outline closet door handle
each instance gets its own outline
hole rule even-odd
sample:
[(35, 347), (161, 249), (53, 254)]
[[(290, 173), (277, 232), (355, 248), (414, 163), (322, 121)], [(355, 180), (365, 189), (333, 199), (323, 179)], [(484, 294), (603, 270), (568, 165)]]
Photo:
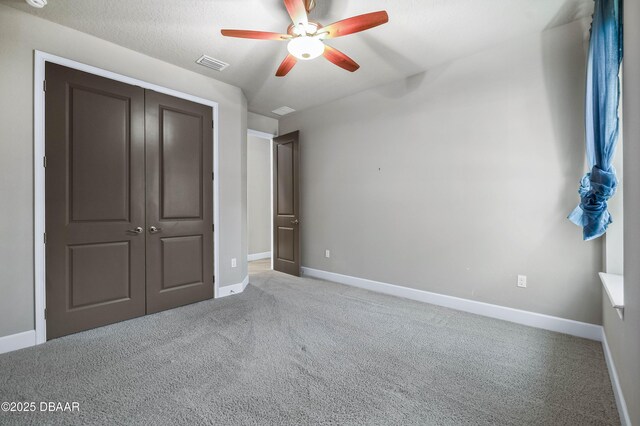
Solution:
[(127, 230), (128, 233), (140, 234), (144, 231), (142, 227), (137, 227), (134, 229)]
[(157, 233), (163, 230), (162, 229), (162, 228), (154, 226), (150, 226), (149, 231), (149, 232), (153, 234), (153, 233)]

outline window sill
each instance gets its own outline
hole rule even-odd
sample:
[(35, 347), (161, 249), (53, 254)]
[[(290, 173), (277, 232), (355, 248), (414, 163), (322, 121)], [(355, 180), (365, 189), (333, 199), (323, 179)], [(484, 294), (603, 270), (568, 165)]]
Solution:
[(622, 275), (611, 274), (600, 272), (599, 275), (613, 308), (617, 311), (622, 320), (624, 313), (624, 280)]

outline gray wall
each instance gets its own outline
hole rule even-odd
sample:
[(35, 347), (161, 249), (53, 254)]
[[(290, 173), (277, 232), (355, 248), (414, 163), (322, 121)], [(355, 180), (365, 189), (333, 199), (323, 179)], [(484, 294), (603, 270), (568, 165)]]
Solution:
[[(0, 125), (0, 251), (0, 337), (34, 329), (33, 184), (33, 49), (40, 50), (215, 101), (220, 105), (219, 129), (220, 133), (220, 222), (217, 226), (221, 243), (220, 285), (241, 283), (246, 275), (246, 146), (247, 112), (246, 99), (240, 89), (183, 69), (85, 34), (0, 5)], [(238, 268), (231, 268), (231, 257), (238, 258)]]
[(247, 187), (248, 245), (249, 254), (271, 252), (271, 175), (270, 152), (270, 140), (249, 135), (247, 142)]
[(613, 221), (609, 226), (605, 235), (605, 245), (604, 249), (605, 259), (605, 272), (614, 274), (623, 275), (624, 269), (624, 169), (623, 160), (624, 154), (623, 139), (621, 137), (612, 163), (616, 170), (619, 181), (615, 196), (611, 198), (608, 204), (609, 211), (612, 215)]
[[(565, 218), (578, 202), (578, 182), (585, 170), (583, 119), (585, 60), (584, 38), (589, 23), (576, 22), (544, 32), (521, 38), (415, 76), (280, 119), (280, 133), (301, 130), (301, 221), (303, 266), (597, 324), (602, 322), (601, 289), (597, 274), (602, 268), (602, 241), (582, 242), (580, 229)], [(528, 275), (528, 289), (516, 288), (517, 274)], [(331, 250), (331, 259), (324, 258), (325, 248)]]
[(624, 198), (624, 268), (625, 302), (624, 321), (620, 319), (611, 306), (607, 296), (603, 295), (604, 323), (605, 334), (611, 350), (632, 424), (640, 426), (640, 261), (640, 198), (640, 41), (640, 1), (624, 1), (624, 42), (623, 83), (624, 183), (625, 187)]
[(278, 135), (279, 120), (258, 114), (250, 112), (248, 114), (248, 129), (254, 130), (273, 135)]

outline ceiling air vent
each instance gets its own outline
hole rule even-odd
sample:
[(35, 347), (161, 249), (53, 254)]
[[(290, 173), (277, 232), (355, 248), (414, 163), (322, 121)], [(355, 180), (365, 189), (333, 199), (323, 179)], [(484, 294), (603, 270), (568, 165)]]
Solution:
[(284, 106), (282, 107), (281, 107), (272, 111), (272, 113), (277, 114), (275, 115), (283, 116), (296, 111), (290, 107)]
[(203, 55), (195, 62), (201, 65), (217, 71), (222, 71), (229, 66), (229, 64), (206, 55)]

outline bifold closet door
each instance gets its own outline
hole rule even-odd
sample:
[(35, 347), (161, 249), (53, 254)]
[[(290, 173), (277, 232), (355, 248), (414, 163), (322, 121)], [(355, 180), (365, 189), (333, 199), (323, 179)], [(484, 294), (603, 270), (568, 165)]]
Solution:
[(146, 95), (146, 216), (147, 227), (146, 250), (147, 280), (147, 314), (207, 299), (213, 297), (213, 193), (212, 176), (213, 152), (212, 108), (206, 106), (147, 90)]
[(45, 135), (46, 143), (46, 279), (47, 335), (49, 339), (140, 316), (145, 314), (145, 224), (144, 89), (53, 64), (46, 63)]

